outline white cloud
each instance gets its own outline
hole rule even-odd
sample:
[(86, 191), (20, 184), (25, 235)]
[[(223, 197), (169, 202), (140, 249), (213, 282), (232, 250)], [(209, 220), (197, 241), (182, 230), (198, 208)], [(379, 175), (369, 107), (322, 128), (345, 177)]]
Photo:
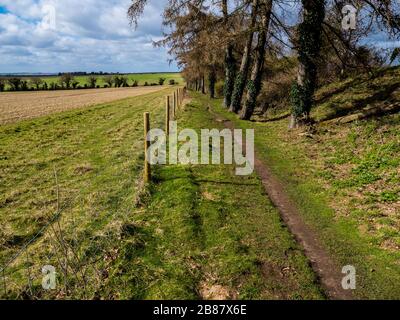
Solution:
[[(165, 49), (155, 48), (151, 45), (153, 39), (159, 39), (161, 35), (161, 14), (166, 0), (154, 0), (150, 2), (140, 23), (139, 28), (135, 31), (129, 24), (126, 13), (131, 0), (0, 0), (0, 7), (6, 8), (7, 12), (0, 15), (0, 73), (15, 72), (48, 72), (71, 71), (117, 71), (124, 72), (159, 71), (176, 70), (174, 66), (169, 66), (167, 53)], [(49, 28), (48, 10), (48, 6), (53, 6), (55, 14), (55, 24)]]

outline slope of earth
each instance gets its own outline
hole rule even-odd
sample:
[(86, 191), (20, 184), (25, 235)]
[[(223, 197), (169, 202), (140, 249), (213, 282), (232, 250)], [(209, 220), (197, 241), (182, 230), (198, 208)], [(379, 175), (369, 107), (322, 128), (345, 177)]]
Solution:
[(210, 101), (203, 95), (203, 104), (211, 104), (213, 109), (234, 122), (238, 128), (256, 128), (256, 145), (259, 155), (286, 187), (288, 193), (301, 212), (303, 219), (319, 233), (321, 243), (328, 249), (332, 256), (344, 266), (351, 265), (355, 267), (357, 272), (357, 288), (354, 292), (356, 297), (379, 299), (400, 298), (400, 126), (400, 113), (375, 116), (343, 124), (335, 124), (332, 120), (359, 112), (365, 108), (372, 108), (390, 103), (397, 104), (400, 100), (400, 68), (391, 68), (376, 73), (374, 77), (362, 76), (321, 88), (317, 95), (317, 106), (313, 112), (313, 118), (318, 121), (311, 131), (298, 130), (288, 131), (289, 120), (276, 114), (274, 118), (255, 118), (254, 122), (241, 121), (221, 107), (221, 100)]

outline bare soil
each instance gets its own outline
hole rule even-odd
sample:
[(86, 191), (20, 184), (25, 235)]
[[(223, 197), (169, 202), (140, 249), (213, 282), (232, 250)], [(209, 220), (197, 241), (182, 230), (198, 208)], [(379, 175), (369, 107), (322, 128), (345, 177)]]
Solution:
[(72, 90), (47, 91), (31, 92), (5, 92), (0, 94), (0, 124), (12, 123), (27, 119), (30, 119), (50, 114), (113, 101), (146, 94), (165, 89), (165, 87), (159, 86), (153, 87), (119, 88), (88, 89)]

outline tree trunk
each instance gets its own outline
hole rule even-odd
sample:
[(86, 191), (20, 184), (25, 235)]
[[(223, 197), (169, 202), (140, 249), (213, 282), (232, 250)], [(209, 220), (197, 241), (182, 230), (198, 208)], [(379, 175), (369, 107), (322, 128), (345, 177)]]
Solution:
[(299, 26), (298, 32), (299, 34), (298, 57), (298, 69), (297, 82), (292, 89), (291, 97), (292, 103), (292, 118), (290, 128), (293, 128), (309, 121), (310, 112), (313, 105), (313, 101), (317, 78), (317, 60), (319, 56), (321, 45), (322, 24), (325, 17), (325, 0), (302, 0), (303, 10), (303, 21)]
[[(236, 61), (233, 54), (233, 45), (229, 39), (225, 49), (225, 71), (224, 94), (224, 101), (223, 103), (224, 107), (229, 108), (231, 104), (232, 100), (232, 96), (235, 82), (236, 68)], [(227, 26), (228, 20), (228, 5), (227, 0), (222, 0), (222, 11), (224, 19), (224, 25)], [(227, 30), (228, 33), (231, 30)]]
[(244, 107), (241, 113), (240, 118), (244, 120), (249, 120), (253, 114), (256, 104), (257, 98), (261, 89), (262, 74), (265, 56), (266, 49), (266, 45), (268, 34), (272, 10), (273, 0), (263, 0), (260, 6), (261, 12), (262, 14), (261, 29), (258, 35), (258, 42), (256, 52), (256, 58), (253, 67), (250, 80), (248, 84), (246, 100)]
[(216, 74), (214, 66), (213, 65), (210, 69), (208, 76), (208, 80), (209, 94), (210, 98), (213, 99), (215, 98), (215, 90), (216, 78)]
[(205, 94), (206, 93), (205, 88), (205, 79), (204, 75), (202, 75), (201, 82), (201, 90), (202, 94)]
[(252, 3), (251, 13), (251, 17), (249, 29), (249, 33), (244, 50), (240, 69), (236, 77), (233, 94), (232, 95), (232, 100), (230, 108), (230, 111), (237, 113), (239, 111), (248, 74), (250, 62), (251, 49), (252, 45), (254, 32), (254, 28), (256, 23), (258, 7), (258, 0), (253, 0)]

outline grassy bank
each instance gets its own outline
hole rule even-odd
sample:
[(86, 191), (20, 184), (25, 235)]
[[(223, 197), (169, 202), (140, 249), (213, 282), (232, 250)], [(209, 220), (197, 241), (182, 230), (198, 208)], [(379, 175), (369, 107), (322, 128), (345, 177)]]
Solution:
[[(256, 128), (256, 147), (260, 156), (286, 185), (288, 193), (300, 209), (305, 220), (318, 231), (322, 242), (341, 265), (354, 265), (357, 270), (357, 285), (356, 296), (360, 298), (400, 298), (400, 240), (398, 231), (400, 226), (399, 178), (400, 154), (400, 115), (396, 114), (339, 125), (318, 125), (315, 132), (306, 135), (301, 131), (288, 131), (288, 119), (264, 122), (244, 122), (222, 108), (220, 99), (210, 102), (206, 97), (199, 97), (204, 105), (212, 104), (214, 110), (235, 122), (238, 128)], [(382, 73), (373, 80), (363, 77), (352, 79), (322, 89), (316, 96), (321, 99), (312, 116), (318, 120), (329, 119), (352, 112), (366, 105), (366, 101), (372, 106), (399, 99), (396, 83), (398, 69), (393, 69)], [(375, 94), (371, 87), (380, 87), (381, 95)], [(354, 84), (348, 85), (348, 81)]]

